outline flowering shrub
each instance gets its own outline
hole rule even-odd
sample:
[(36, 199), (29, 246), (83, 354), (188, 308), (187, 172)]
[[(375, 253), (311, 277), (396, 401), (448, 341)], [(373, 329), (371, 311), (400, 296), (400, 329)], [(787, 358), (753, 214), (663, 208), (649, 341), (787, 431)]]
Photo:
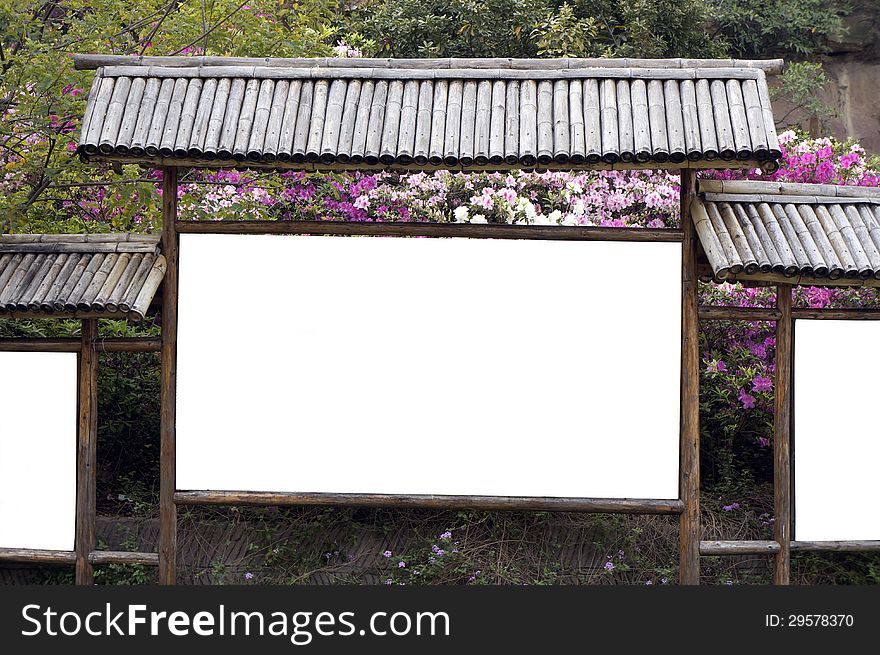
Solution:
[[(764, 176), (759, 169), (750, 170), (746, 177), (753, 179), (788, 182), (870, 186), (880, 186), (880, 172), (876, 158), (868, 158), (864, 149), (858, 142), (852, 141), (841, 142), (829, 137), (814, 139), (807, 138), (791, 130), (779, 134), (780, 147), (782, 154), (779, 170), (772, 174)], [(720, 170), (704, 174), (708, 177), (719, 179), (738, 179), (743, 177), (742, 172), (734, 170)]]
[(221, 171), (201, 174), (198, 179), (182, 185), (180, 211), (184, 217), (200, 220), (272, 219), (294, 220), (398, 221), (564, 225), (595, 225), (619, 227), (670, 227), (677, 224), (679, 184), (677, 175), (663, 172), (614, 171), (577, 173), (563, 172), (530, 173), (526, 172), (464, 174), (445, 171), (409, 174), (386, 173), (343, 175), (290, 172), (263, 177), (253, 172)]

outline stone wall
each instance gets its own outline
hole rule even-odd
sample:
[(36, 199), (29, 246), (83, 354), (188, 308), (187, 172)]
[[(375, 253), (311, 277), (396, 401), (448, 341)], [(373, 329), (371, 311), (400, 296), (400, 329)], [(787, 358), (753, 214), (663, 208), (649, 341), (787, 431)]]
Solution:
[[(831, 134), (840, 139), (858, 138), (869, 153), (880, 154), (880, 0), (854, 0), (852, 13), (845, 21), (845, 31), (832, 37), (828, 42), (829, 53), (821, 58), (830, 82), (821, 94), (824, 103), (835, 111), (835, 116), (819, 129), (821, 133)], [(810, 119), (806, 116), (793, 114), (787, 122), (795, 122), (806, 130), (810, 130)], [(789, 108), (783, 101), (774, 104), (775, 115), (779, 118), (785, 115)]]

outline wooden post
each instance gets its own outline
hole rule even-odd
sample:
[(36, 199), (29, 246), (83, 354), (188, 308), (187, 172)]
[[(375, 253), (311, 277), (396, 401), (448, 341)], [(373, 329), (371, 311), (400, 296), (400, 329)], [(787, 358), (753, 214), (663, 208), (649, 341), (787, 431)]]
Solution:
[(680, 517), (680, 585), (699, 585), (700, 567), (700, 517), (699, 504), (700, 482), (699, 416), (699, 330), (696, 263), (697, 249), (696, 234), (689, 209), (695, 193), (695, 173), (684, 169), (681, 174), (681, 225), (683, 233), (682, 256), (681, 415), (680, 434), (680, 472), (679, 495), (685, 507)]
[(178, 237), (176, 232), (178, 175), (177, 167), (165, 167), (163, 171), (163, 186), (162, 209), (163, 220), (162, 247), (167, 265), (163, 286), (162, 303), (161, 385), (160, 460), (160, 524), (159, 547), (159, 584), (174, 585), (176, 578), (177, 524), (177, 514), (174, 496), (176, 489), (176, 375), (177, 349)]
[(95, 345), (98, 334), (97, 319), (82, 320), (78, 379), (79, 400), (78, 425), (77, 473), (75, 551), (75, 581), (77, 585), (93, 585), (93, 568), (89, 556), (96, 544), (96, 465), (97, 423), (97, 374), (98, 360)]
[(792, 285), (779, 284), (777, 288), (777, 308), (782, 315), (776, 323), (775, 392), (775, 410), (773, 447), (774, 455), (774, 538), (781, 546), (774, 559), (773, 584), (778, 585), (788, 585), (790, 577), (791, 507), (790, 432), (791, 408), (792, 326)]

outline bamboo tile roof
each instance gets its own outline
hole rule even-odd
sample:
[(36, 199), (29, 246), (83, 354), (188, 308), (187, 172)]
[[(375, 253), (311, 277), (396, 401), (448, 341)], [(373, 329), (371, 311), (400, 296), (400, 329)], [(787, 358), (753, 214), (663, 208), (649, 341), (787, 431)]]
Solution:
[(159, 236), (127, 234), (54, 235), (38, 234), (0, 235), (0, 318), (47, 317), (122, 318), (142, 320), (146, 313), (163, 277), (166, 267), (165, 258), (159, 253)]
[(253, 59), (210, 57), (136, 57), (76, 55), (76, 67), (96, 69), (77, 149), (83, 159), (219, 166), (254, 165), (308, 169), (433, 168), (464, 169), (557, 168), (761, 167), (773, 171), (780, 154), (765, 74), (780, 71), (782, 60), (488, 59)]
[(781, 281), (797, 284), (880, 286), (880, 189), (852, 186), (744, 181), (699, 180), (699, 194), (690, 207), (701, 245), (715, 280), (750, 280)]

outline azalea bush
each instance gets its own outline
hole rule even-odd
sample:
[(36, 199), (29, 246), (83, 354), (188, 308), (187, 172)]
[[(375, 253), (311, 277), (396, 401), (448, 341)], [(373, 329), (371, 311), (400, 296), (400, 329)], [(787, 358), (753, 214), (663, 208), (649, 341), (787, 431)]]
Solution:
[[(728, 507), (753, 491), (755, 483), (772, 483), (773, 379), (775, 368), (775, 324), (768, 322), (706, 321), (701, 324), (702, 375), (701, 382), (701, 410), (702, 466), (704, 485), (718, 491), (721, 504)], [(880, 168), (876, 157), (869, 157), (856, 141), (841, 142), (831, 138), (812, 139), (789, 129), (779, 135), (782, 157), (779, 170), (767, 176), (757, 169), (746, 172), (731, 170), (704, 172), (702, 176), (720, 179), (751, 179), (788, 182), (870, 186), (880, 186)], [(794, 305), (813, 309), (880, 306), (877, 288), (848, 288), (796, 287), (794, 294)], [(745, 287), (739, 284), (702, 284), (700, 288), (702, 304), (750, 307), (772, 307), (776, 304), (775, 287)]]
[[(291, 172), (268, 176), (249, 172), (221, 171), (204, 173), (181, 187), (180, 210), (182, 217), (198, 220), (232, 220), (245, 219), (449, 222), (560, 225), (596, 225), (622, 227), (671, 227), (676, 225), (679, 196), (678, 176), (664, 172), (613, 171), (573, 173), (569, 172), (453, 173), (447, 171), (409, 174), (385, 173), (344, 175)], [(86, 200), (96, 211), (99, 200)]]

